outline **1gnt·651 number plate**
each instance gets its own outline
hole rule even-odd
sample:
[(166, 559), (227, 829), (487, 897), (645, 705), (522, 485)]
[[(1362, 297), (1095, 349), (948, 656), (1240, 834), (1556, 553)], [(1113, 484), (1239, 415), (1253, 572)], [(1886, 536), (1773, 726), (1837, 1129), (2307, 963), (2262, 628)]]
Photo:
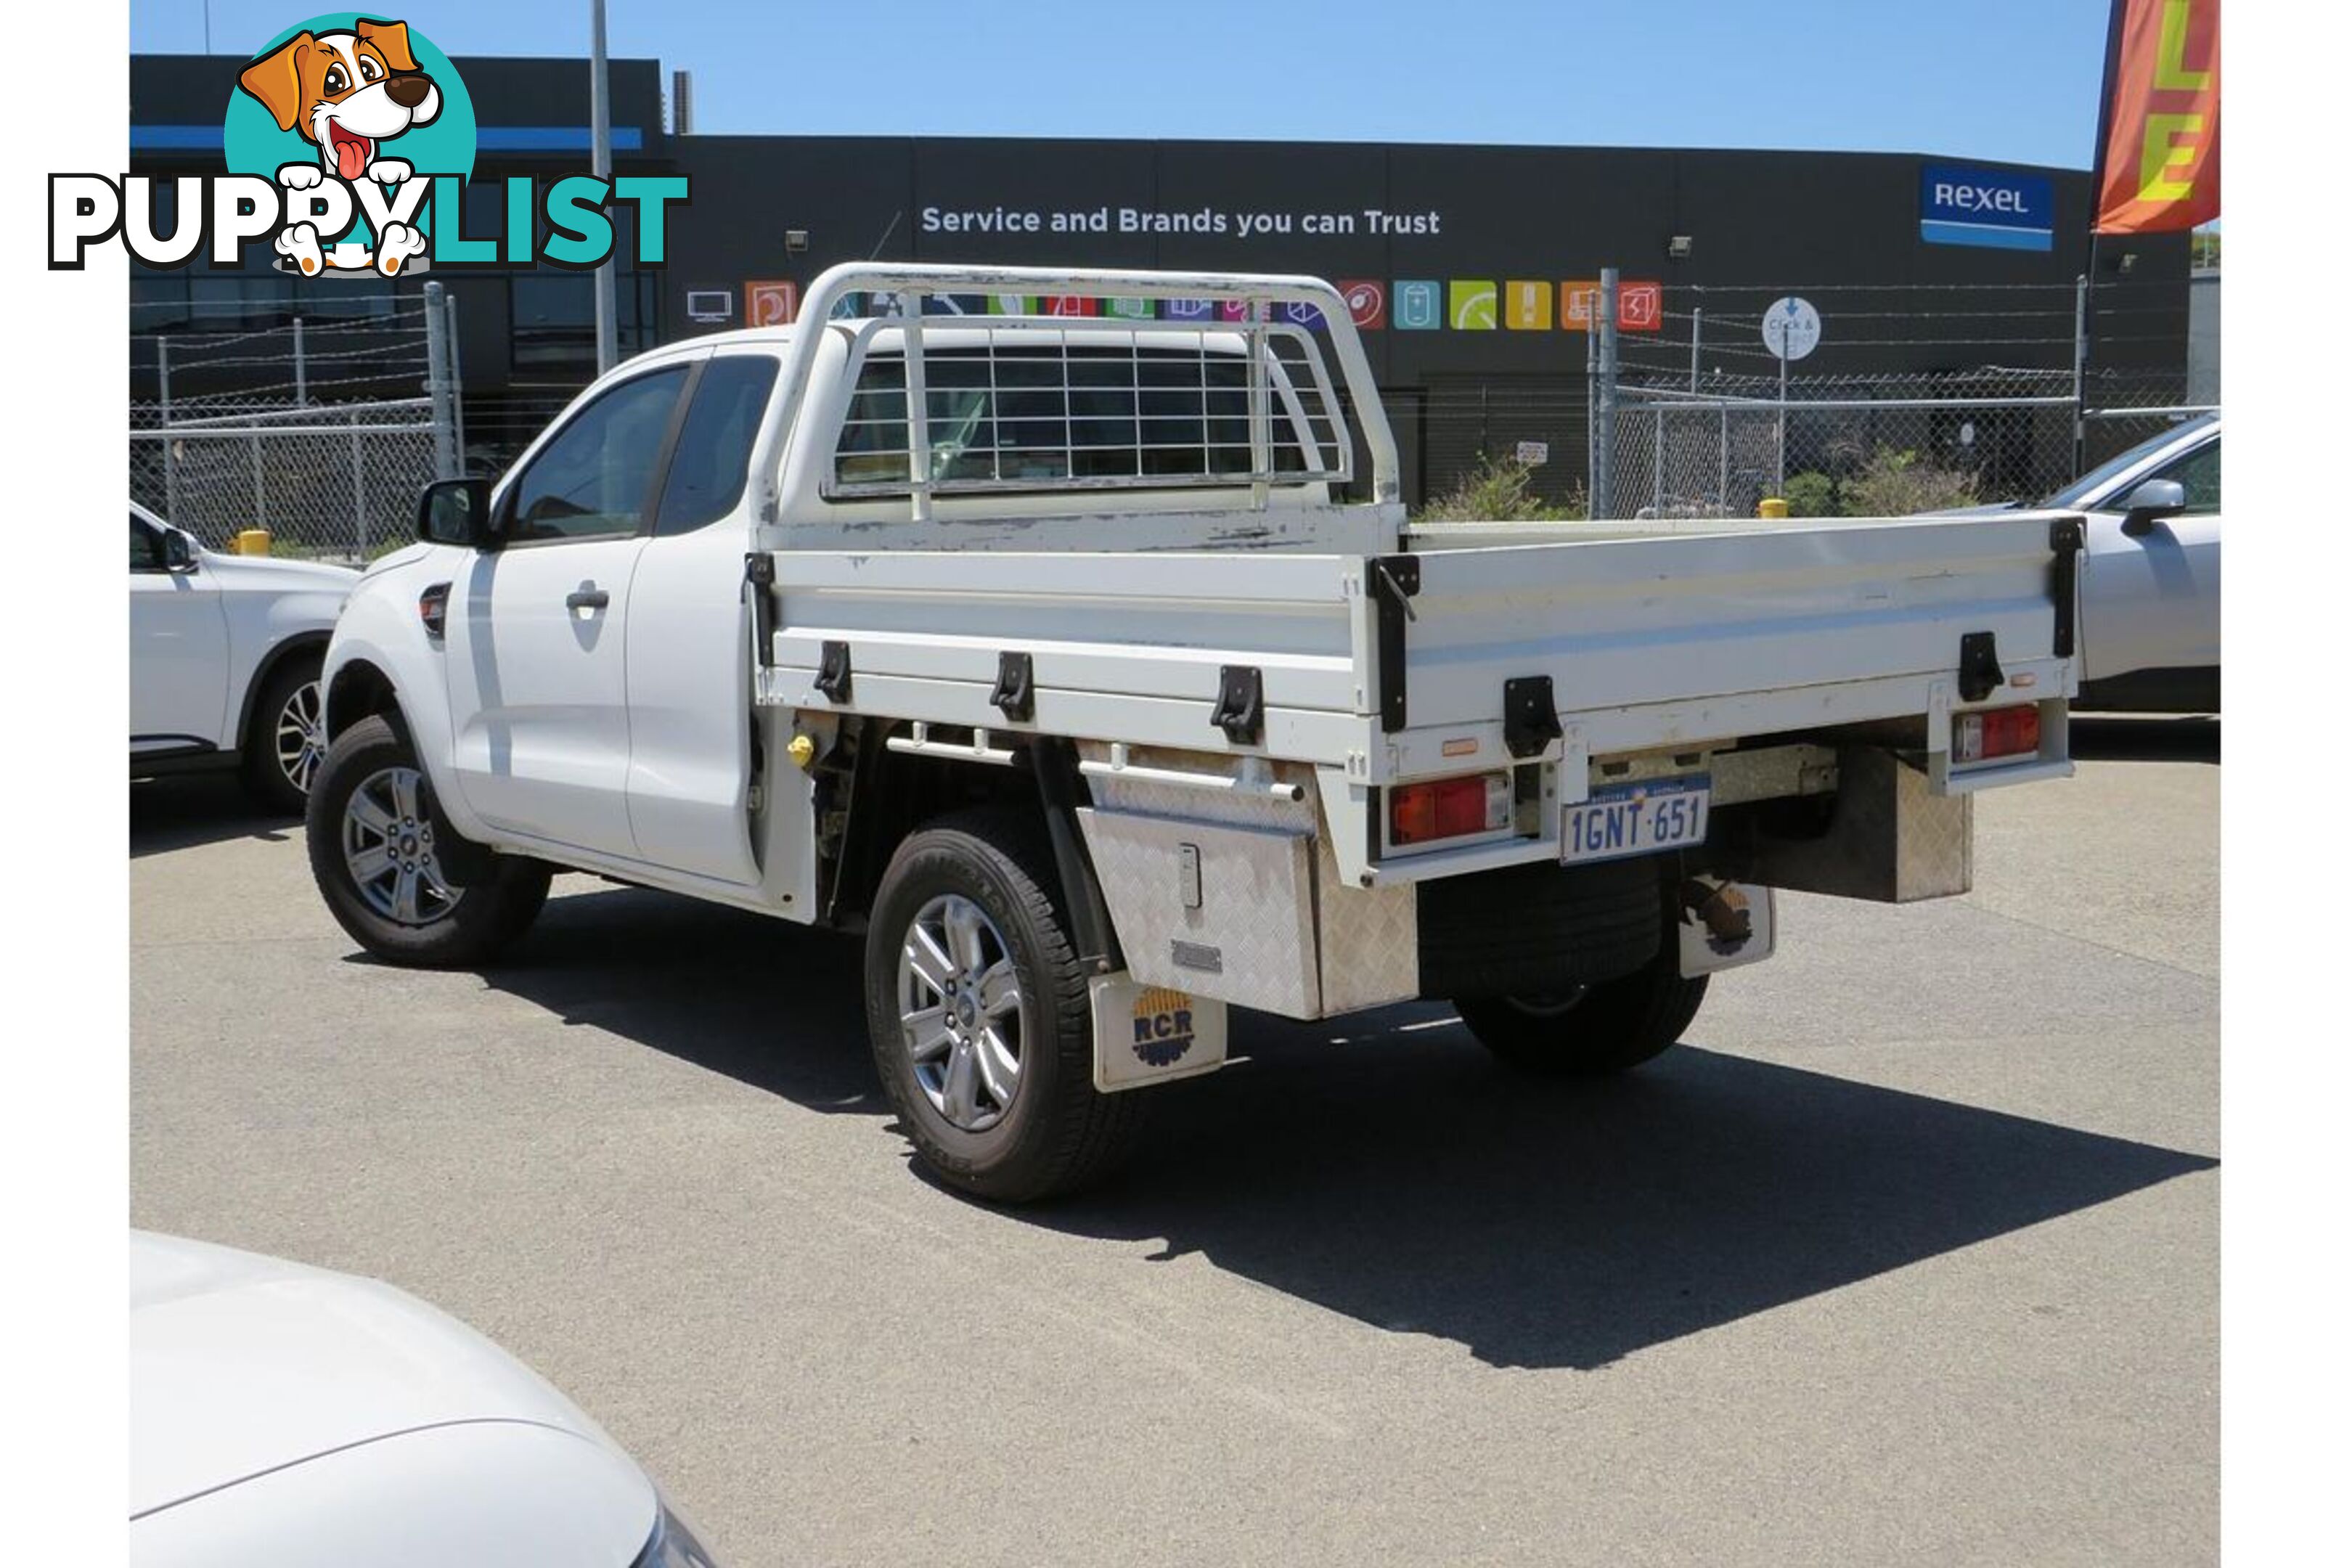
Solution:
[(1594, 791), (1586, 801), (1565, 808), (1560, 858), (1568, 863), (1606, 860), (1699, 844), (1706, 838), (1710, 789), (1707, 776), (1696, 775), (1607, 786)]

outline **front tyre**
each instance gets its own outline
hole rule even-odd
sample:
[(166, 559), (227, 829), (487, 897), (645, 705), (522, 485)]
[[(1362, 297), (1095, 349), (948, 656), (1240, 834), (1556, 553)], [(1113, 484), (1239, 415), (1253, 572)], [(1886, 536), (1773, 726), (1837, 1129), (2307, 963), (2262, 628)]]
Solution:
[(1106, 1176), (1132, 1142), (1141, 1108), (1131, 1092), (1107, 1096), (1094, 1089), (1091, 1011), (1086, 975), (1052, 889), (1059, 887), (1049, 852), (1027, 814), (987, 811), (954, 816), (908, 837), (882, 879), (869, 924), (866, 959), (866, 1009), (877, 1071), (922, 1163), (948, 1184), (995, 1202), (1024, 1203), (1074, 1192)]
[(1473, 1036), (1507, 1064), (1531, 1074), (1552, 1077), (1597, 1077), (1622, 1072), (1655, 1058), (1678, 1041), (1695, 1017), (1706, 992), (1707, 977), (1681, 976), (1677, 944), (1669, 941), (1647, 966), (1620, 979), (1574, 988), (1557, 996), (1517, 995), (1455, 998), (1456, 1010)]
[(370, 716), (348, 728), (329, 748), (310, 793), (305, 835), (314, 879), (331, 913), (350, 936), (376, 957), (413, 967), (463, 967), (490, 960), (527, 929), (545, 900), (551, 876), (546, 867), (530, 861), (497, 856), (488, 877), (477, 885), (458, 887), (446, 876), (436, 843), (436, 818), (429, 786), (407, 742), (383, 716)]

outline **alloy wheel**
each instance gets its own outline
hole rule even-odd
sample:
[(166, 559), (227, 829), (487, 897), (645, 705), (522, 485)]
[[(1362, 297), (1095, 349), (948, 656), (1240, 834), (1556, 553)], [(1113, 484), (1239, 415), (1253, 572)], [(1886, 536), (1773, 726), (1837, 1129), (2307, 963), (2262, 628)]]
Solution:
[(436, 858), (430, 815), (422, 808), (423, 778), (414, 767), (394, 766), (378, 770), (362, 780), (344, 805), (341, 837), (345, 863), (356, 889), (375, 914), (405, 926), (425, 926), (447, 917), (464, 894), (446, 881)]
[(1001, 931), (977, 902), (958, 894), (944, 894), (927, 901), (910, 923), (903, 940), (898, 982), (901, 1037), (923, 1095), (948, 1123), (966, 1132), (983, 1132), (999, 1122), (1013, 1105), (1021, 1084), (1026, 1010), (1012, 953)]
[(274, 754), (281, 773), (297, 792), (307, 797), (326, 753), (327, 741), (323, 726), (323, 702), (320, 682), (314, 679), (293, 689), (278, 715), (273, 734)]

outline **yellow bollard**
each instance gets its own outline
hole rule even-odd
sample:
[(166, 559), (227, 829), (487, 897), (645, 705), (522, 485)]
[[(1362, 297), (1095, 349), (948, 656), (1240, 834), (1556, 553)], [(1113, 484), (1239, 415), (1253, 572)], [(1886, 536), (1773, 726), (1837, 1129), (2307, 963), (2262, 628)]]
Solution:
[(235, 535), (233, 542), (234, 552), (240, 555), (254, 556), (268, 556), (271, 551), (272, 536), (266, 528), (256, 527), (241, 531)]
[(1790, 515), (1789, 504), (1785, 499), (1777, 497), (1767, 497), (1760, 500), (1758, 515), (1762, 520), (1787, 520)]

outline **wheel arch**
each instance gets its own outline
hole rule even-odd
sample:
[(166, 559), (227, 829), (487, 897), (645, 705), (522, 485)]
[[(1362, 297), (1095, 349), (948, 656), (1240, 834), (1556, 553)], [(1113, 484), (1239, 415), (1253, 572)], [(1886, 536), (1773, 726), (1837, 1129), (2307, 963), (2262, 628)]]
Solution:
[(289, 663), (306, 656), (323, 661), (331, 635), (324, 629), (291, 635), (269, 650), (246, 684), (234, 732), (239, 749), (248, 748), (260, 695)]
[(831, 920), (868, 913), (886, 870), (899, 844), (932, 821), (976, 805), (1013, 806), (1038, 814), (1052, 848), (1061, 897), (1084, 961), (1098, 972), (1118, 967), (1121, 960), (1116, 931), (1076, 814), (1086, 795), (1070, 742), (1055, 737), (1034, 736), (1020, 747), (1020, 764), (1007, 767), (891, 752), (886, 740), (902, 727), (886, 720), (867, 719), (859, 727), (856, 762), (844, 783), (850, 795), (847, 823), (824, 897)]
[(325, 719), (330, 742), (364, 718), (382, 714), (397, 728), (405, 728), (406, 721), (397, 689), (390, 677), (371, 659), (352, 657), (336, 668), (325, 694)]

